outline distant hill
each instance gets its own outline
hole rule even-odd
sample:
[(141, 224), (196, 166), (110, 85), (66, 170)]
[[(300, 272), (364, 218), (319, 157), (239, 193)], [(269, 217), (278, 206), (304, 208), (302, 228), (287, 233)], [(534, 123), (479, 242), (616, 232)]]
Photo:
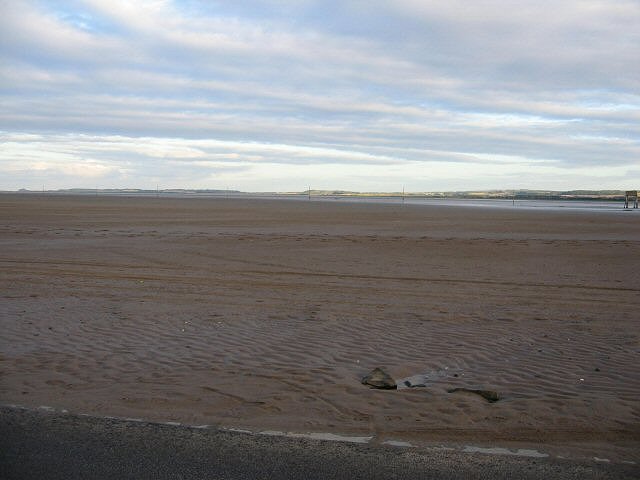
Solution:
[(72, 188), (68, 189), (46, 190), (35, 190), (19, 189), (17, 193), (45, 193), (68, 194), (128, 194), (179, 194), (188, 195), (207, 194), (211, 195), (216, 194), (243, 193), (237, 190), (202, 189), (120, 189), (103, 189)]

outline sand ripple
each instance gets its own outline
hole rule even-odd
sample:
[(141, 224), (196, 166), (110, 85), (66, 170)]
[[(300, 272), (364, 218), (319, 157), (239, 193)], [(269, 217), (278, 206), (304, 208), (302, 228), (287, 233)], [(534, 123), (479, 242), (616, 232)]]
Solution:
[[(514, 233), (503, 232), (505, 219), (494, 220), (494, 232), (470, 234), (477, 224), (447, 232), (441, 212), (419, 219), (416, 212), (367, 211), (364, 220), (357, 215), (363, 206), (351, 206), (351, 225), (339, 207), (300, 218), (299, 206), (281, 206), (281, 215), (263, 219), (259, 205), (254, 212), (235, 211), (246, 222), (241, 227), (225, 207), (199, 204), (187, 221), (172, 216), (150, 204), (120, 216), (112, 210), (97, 219), (81, 207), (65, 206), (74, 214), (56, 222), (23, 205), (24, 216), (7, 222), (2, 231), (0, 382), (3, 401), (34, 405), (47, 404), (88, 412), (265, 429), (318, 431), (453, 438), (477, 435), (506, 440), (550, 441), (603, 439), (639, 441), (640, 417), (640, 343), (637, 330), (639, 264), (636, 256), (628, 256), (639, 241), (592, 234), (591, 224), (566, 217), (510, 219)], [(396, 379), (424, 373), (433, 376), (427, 387), (384, 392), (362, 387), (359, 378), (378, 365), (386, 368)], [(452, 387), (487, 388), (500, 392), (502, 400), (492, 405), (474, 394), (446, 392)], [(524, 229), (537, 230), (547, 234), (521, 239)], [(335, 216), (333, 226), (324, 227), (327, 211)], [(397, 223), (390, 231), (378, 216)]]

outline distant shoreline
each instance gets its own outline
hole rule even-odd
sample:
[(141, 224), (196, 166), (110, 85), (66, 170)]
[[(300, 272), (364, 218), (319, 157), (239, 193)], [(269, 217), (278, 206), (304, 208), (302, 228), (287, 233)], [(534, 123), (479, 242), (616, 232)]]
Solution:
[(280, 197), (284, 198), (297, 197), (346, 198), (389, 198), (412, 199), (459, 199), (482, 200), (544, 200), (553, 201), (557, 200), (568, 201), (624, 201), (625, 195), (625, 190), (582, 190), (560, 191), (528, 190), (457, 191), (447, 192), (362, 192), (335, 190), (310, 190), (299, 192), (247, 192), (236, 190), (204, 189), (160, 189), (156, 190), (144, 189), (94, 189), (74, 188), (72, 189), (42, 190), (33, 190), (23, 189), (12, 191), (0, 191), (1, 194), (42, 194), (65, 195), (125, 195), (148, 196), (221, 197), (233, 196), (252, 197)]

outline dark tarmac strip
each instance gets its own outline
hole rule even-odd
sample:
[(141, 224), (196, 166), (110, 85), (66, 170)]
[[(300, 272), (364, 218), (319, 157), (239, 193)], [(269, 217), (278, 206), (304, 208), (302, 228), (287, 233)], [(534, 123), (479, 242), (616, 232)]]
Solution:
[(463, 453), (456, 451), (433, 450), (423, 451), (405, 448), (288, 438), (179, 426), (92, 417), (7, 407), (0, 407), (0, 479), (231, 479), (380, 479), (397, 478), (420, 479), (534, 479), (613, 479), (640, 478), (637, 465), (582, 463), (566, 460), (513, 457)]

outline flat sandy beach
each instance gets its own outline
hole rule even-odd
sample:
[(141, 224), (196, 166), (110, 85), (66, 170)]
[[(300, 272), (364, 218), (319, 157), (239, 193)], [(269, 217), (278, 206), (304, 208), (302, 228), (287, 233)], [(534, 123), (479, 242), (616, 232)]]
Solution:
[[(616, 461), (640, 461), (640, 213), (536, 210), (278, 200), (12, 195), (0, 195), (0, 403), (34, 407), (45, 405), (73, 412), (223, 426), (254, 431), (327, 432), (409, 442), (414, 445), (457, 444), (533, 447), (559, 455), (597, 455)], [(374, 367), (383, 367), (397, 380), (425, 374), (428, 386), (387, 391), (368, 389), (359, 380)], [(493, 404), (470, 392), (447, 393), (456, 387), (496, 390), (502, 398)]]

